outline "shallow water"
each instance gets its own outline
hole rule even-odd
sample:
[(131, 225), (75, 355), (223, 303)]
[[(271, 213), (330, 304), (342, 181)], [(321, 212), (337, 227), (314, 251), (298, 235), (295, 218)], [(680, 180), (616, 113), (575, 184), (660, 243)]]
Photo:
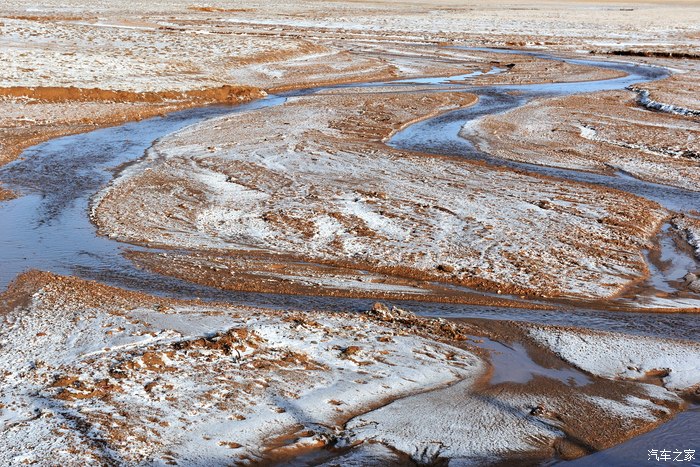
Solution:
[(91, 197), (108, 183), (121, 165), (141, 158), (146, 150), (159, 138), (197, 122), (218, 116), (281, 104), (285, 99), (271, 97), (233, 108), (222, 106), (187, 110), (145, 120), (71, 136), (54, 139), (26, 150), (18, 160), (0, 168), (0, 181), (9, 188), (18, 192), (20, 197), (0, 204), (0, 256), (2, 263), (0, 270), (0, 290), (4, 288), (20, 272), (35, 268), (63, 274), (91, 275), (129, 273), (138, 273), (133, 265), (121, 256), (124, 245), (96, 234), (96, 230), (89, 218), (89, 205)]
[[(655, 201), (670, 210), (681, 212), (700, 208), (700, 193), (664, 185), (643, 181), (621, 172), (611, 175), (606, 175), (576, 170), (550, 167), (501, 159), (476, 149), (470, 142), (459, 135), (463, 125), (487, 115), (505, 112), (523, 105), (534, 98), (586, 93), (608, 90), (623, 89), (631, 84), (668, 77), (667, 72), (660, 68), (602, 62), (590, 62), (599, 66), (621, 70), (630, 74), (625, 77), (599, 81), (529, 85), (478, 87), (468, 91), (479, 95), (479, 102), (470, 107), (450, 112), (414, 124), (395, 134), (388, 143), (391, 147), (439, 155), (449, 155), (487, 162), (492, 165), (527, 171), (563, 179), (595, 184), (618, 189)], [(576, 63), (589, 63), (577, 59)]]
[(676, 290), (675, 283), (682, 281), (684, 276), (688, 273), (700, 270), (700, 266), (691, 249), (684, 251), (680, 250), (676, 242), (676, 237), (671, 231), (671, 227), (667, 224), (661, 230), (658, 241), (659, 253), (658, 257), (659, 267), (648, 261), (651, 273), (650, 283), (658, 290), (669, 292), (673, 292)]
[(485, 338), (475, 338), (470, 344), (489, 351), (489, 356), (493, 371), (489, 384), (494, 385), (506, 382), (524, 384), (530, 381), (536, 376), (541, 376), (560, 381), (570, 386), (584, 386), (592, 382), (591, 378), (581, 371), (571, 367), (556, 368), (546, 368), (536, 363), (530, 356), (524, 346), (519, 343), (508, 345)]
[[(89, 218), (90, 198), (111, 180), (120, 167), (141, 157), (154, 141), (186, 126), (218, 116), (278, 105), (288, 96), (312, 94), (316, 89), (273, 96), (238, 107), (213, 107), (194, 109), (79, 135), (58, 138), (28, 149), (20, 159), (0, 169), (0, 181), (21, 194), (19, 198), (0, 204), (0, 289), (4, 289), (17, 274), (33, 268), (98, 280), (113, 285), (151, 293), (183, 298), (199, 298), (286, 309), (352, 311), (369, 309), (372, 300), (277, 295), (224, 291), (192, 284), (138, 269), (121, 255), (124, 249), (143, 249), (98, 236)], [(700, 196), (696, 193), (640, 181), (624, 174), (610, 176), (504, 161), (476, 151), (470, 143), (457, 135), (466, 122), (488, 114), (509, 110), (537, 97), (620, 89), (637, 82), (658, 79), (668, 74), (663, 69), (605, 62), (597, 65), (629, 72), (627, 77), (603, 81), (522, 86), (500, 86), (467, 88), (481, 97), (473, 107), (452, 112), (412, 125), (395, 135), (390, 144), (394, 147), (432, 153), (454, 155), (558, 177), (610, 186), (654, 200), (673, 210), (700, 209)], [(393, 302), (397, 305), (427, 316), (500, 319), (575, 326), (653, 336), (683, 338), (700, 341), (700, 318), (690, 314), (665, 314), (625, 313), (566, 307), (551, 311), (414, 302)], [(692, 449), (698, 446), (699, 411), (696, 407), (656, 430), (617, 447), (576, 461), (574, 465), (638, 465), (646, 460), (646, 449)], [(510, 348), (494, 342), (492, 346), (498, 369), (494, 375), (494, 382), (525, 382), (538, 373), (580, 385), (585, 384), (587, 376), (574, 370), (543, 370), (530, 359), (524, 349)], [(406, 80), (392, 85), (424, 84), (439, 87), (454, 87), (454, 79), (469, 80), (468, 75), (444, 79)], [(668, 276), (674, 278), (685, 265), (674, 266)], [(372, 83), (364, 86), (382, 86), (388, 83)], [(576, 63), (590, 64), (594, 62), (572, 60)]]
[[(239, 113), (282, 104), (288, 96), (305, 95), (327, 88), (318, 88), (273, 96), (237, 107), (219, 106), (188, 110), (82, 134), (54, 139), (26, 150), (17, 161), (0, 168), (0, 181), (21, 194), (20, 198), (0, 204), (0, 259), (0, 288), (4, 288), (20, 272), (33, 268), (98, 280), (122, 287), (182, 298), (195, 297), (264, 306), (293, 308), (305, 310), (321, 309), (350, 311), (367, 309), (372, 300), (363, 300), (230, 292), (192, 284), (138, 269), (121, 255), (124, 249), (145, 249), (120, 243), (98, 235), (88, 216), (91, 197), (109, 182), (122, 165), (140, 158), (157, 139), (192, 124), (222, 115)], [(507, 162), (476, 151), (469, 142), (457, 135), (464, 123), (484, 115), (511, 109), (536, 96), (621, 88), (631, 83), (667, 76), (663, 69), (625, 64), (602, 63), (604, 67), (621, 69), (631, 74), (627, 77), (595, 82), (515, 86), (476, 87), (469, 90), (480, 95), (480, 101), (474, 106), (417, 123), (396, 134), (389, 143), (395, 147), (481, 159), (495, 165), (506, 165), (570, 179), (576, 179), (612, 186), (661, 201), (670, 208), (690, 208), (700, 203), (700, 197), (694, 193), (644, 182), (622, 175), (618, 177)], [(669, 337), (680, 337), (700, 340), (700, 321), (693, 315), (674, 314), (662, 315), (633, 314), (565, 308), (566, 312), (410, 302), (399, 304), (426, 316), (463, 317), (506, 319), (587, 327)], [(456, 77), (419, 80), (405, 80), (405, 84), (425, 81), (437, 89), (450, 84), (454, 78), (469, 79), (469, 74)], [(383, 86), (387, 83), (366, 83), (361, 86)], [(518, 95), (507, 93), (513, 90), (521, 91)]]
[[(689, 467), (700, 467), (700, 406), (696, 405), (684, 412), (680, 413), (670, 421), (653, 430), (612, 448), (583, 457), (573, 461), (563, 461), (546, 464), (551, 465), (571, 467), (594, 467), (605, 466), (628, 467), (637, 467), (641, 465), (677, 465)], [(650, 458), (650, 450), (660, 451), (667, 450), (672, 459), (678, 455), (678, 451), (693, 450), (695, 459), (681, 462), (672, 460), (664, 461)], [(685, 458), (685, 453), (680, 458)]]

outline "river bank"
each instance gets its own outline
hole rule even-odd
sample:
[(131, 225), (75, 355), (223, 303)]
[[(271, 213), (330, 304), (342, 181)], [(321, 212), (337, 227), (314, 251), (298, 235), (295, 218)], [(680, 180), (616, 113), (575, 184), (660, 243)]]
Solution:
[[(696, 131), (697, 9), (691, 5), (580, 3), (506, 6), (341, 2), (320, 11), (314, 3), (185, 5), (171, 0), (135, 5), (130, 12), (110, 2), (47, 2), (33, 9), (12, 0), (0, 10), (5, 68), (0, 73), (0, 158), (0, 219), (0, 315), (0, 464), (202, 464), (389, 465), (449, 463), (508, 464), (645, 462), (647, 449), (690, 447), (694, 441), (700, 373), (697, 225), (698, 208), (692, 173)], [(487, 49), (488, 45), (536, 48), (529, 51)], [(498, 18), (499, 31), (481, 30)]]

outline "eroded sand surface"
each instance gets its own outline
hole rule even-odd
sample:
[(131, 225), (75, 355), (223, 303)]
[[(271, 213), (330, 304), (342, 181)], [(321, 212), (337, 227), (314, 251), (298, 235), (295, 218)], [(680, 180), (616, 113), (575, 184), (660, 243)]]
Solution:
[[(4, 379), (0, 391), (0, 460), (5, 464), (25, 463), (78, 465), (87, 462), (123, 464), (147, 463), (214, 464), (286, 459), (306, 452), (337, 453), (363, 460), (368, 449), (382, 460), (430, 462), (444, 457), (480, 462), (519, 458), (575, 457), (594, 449), (605, 447), (664, 421), (681, 407), (681, 399), (673, 392), (656, 385), (591, 378), (555, 363), (550, 371), (533, 363), (545, 376), (489, 384), (492, 353), (480, 346), (486, 336), (494, 337), (495, 332), (472, 325), (418, 318), (408, 312), (382, 307), (357, 315), (276, 311), (191, 302), (174, 302), (70, 278), (32, 272), (5, 293), (0, 341), (7, 350), (0, 359)], [(664, 345), (683, 353), (687, 344), (665, 341)], [(700, 382), (684, 378), (682, 389)], [(392, 449), (378, 450), (372, 443), (380, 443)]]
[[(406, 4), (393, 2), (360, 2), (324, 4), (308, 1), (285, 5), (262, 2), (211, 2), (201, 5), (175, 0), (119, 5), (104, 1), (81, 2), (48, 0), (29, 7), (24, 1), (4, 1), (0, 15), (2, 47), (0, 51), (0, 96), (8, 89), (53, 87), (147, 92), (200, 90), (226, 85), (283, 88), (341, 81), (356, 81), (416, 75), (449, 73), (450, 64), (444, 60), (430, 72), (424, 65), (392, 60), (392, 49), (428, 57), (437, 55), (431, 50), (414, 49), (415, 45), (531, 46), (555, 48), (568, 51), (609, 53), (623, 51), (698, 55), (700, 10), (692, 1), (682, 1), (669, 5), (650, 2), (588, 4), (545, 2), (535, 5), (518, 1), (496, 8), (487, 2), (464, 6), (446, 0)], [(123, 120), (123, 109), (104, 106), (99, 112), (112, 114), (112, 118), (96, 117), (93, 109), (74, 106), (68, 114), (45, 120), (55, 126), (77, 119), (92, 124), (109, 124)], [(529, 75), (541, 81), (566, 79), (562, 69), (573, 66), (525, 64), (518, 65), (520, 73), (501, 77), (505, 81), (522, 82)], [(661, 96), (670, 102), (685, 102), (674, 97), (676, 86)], [(137, 107), (129, 110), (130, 119), (146, 112)], [(0, 161), (17, 155), (10, 155), (3, 146)], [(19, 143), (22, 149), (40, 140), (31, 138), (28, 143)], [(64, 128), (62, 134), (77, 132), (82, 128)], [(6, 115), (5, 101), (0, 101), (0, 114)]]
[(698, 82), (698, 75), (695, 67), (692, 67), (688, 72), (676, 74), (667, 79), (656, 82), (647, 83), (634, 87), (641, 91), (646, 91), (649, 95), (641, 95), (643, 104), (655, 103), (661, 106), (658, 110), (669, 110), (668, 107), (676, 114), (684, 114), (697, 117), (700, 116), (700, 97), (697, 92)]
[(611, 378), (621, 377), (640, 378), (655, 373), (663, 378), (664, 385), (670, 389), (686, 390), (697, 385), (698, 366), (700, 365), (700, 346), (696, 343), (680, 343), (674, 348), (669, 348), (664, 340), (658, 340), (649, 338), (637, 339), (617, 333), (588, 332), (584, 334), (579, 330), (531, 328), (528, 333), (537, 341), (546, 345), (565, 360), (593, 374)]
[[(144, 162), (132, 167), (103, 194), (93, 213), (102, 233), (124, 241), (198, 249), (259, 249), (289, 255), (305, 261), (328, 261), (403, 275), (538, 295), (611, 296), (646, 273), (641, 250), (666, 214), (655, 204), (614, 191), (534, 177), (459, 161), (394, 151), (381, 143), (391, 132), (413, 120), (469, 102), (469, 96), (445, 94), (387, 96), (357, 93), (347, 97), (329, 96), (294, 99), (280, 107), (253, 114), (218, 119), (187, 129), (157, 143)], [(208, 149), (192, 145), (193, 138), (202, 138), (212, 144)], [(149, 207), (135, 213), (134, 206)]]
[[(52, 138), (207, 104), (235, 104), (290, 90), (369, 81), (414, 80), (412, 84), (366, 88), (338, 87), (291, 98), (283, 105), (212, 119), (160, 138), (141, 160), (115, 171), (115, 181), (88, 199), (99, 233), (115, 240), (163, 250), (126, 249), (125, 257), (151, 278), (171, 277), (219, 289), (286, 294), (421, 300), (541, 308), (577, 314), (576, 304), (656, 311), (700, 310), (700, 214), (683, 206), (668, 208), (625, 192), (465, 160), (396, 150), (386, 144), (391, 135), (413, 122), (475, 104), (476, 95), (454, 89), (436, 94), (426, 76), (463, 76), (448, 83), (456, 87), (592, 81), (623, 76), (623, 72), (534, 56), (453, 47), (523, 47), (567, 57), (649, 64), (673, 70), (669, 78), (616, 91), (543, 99), (469, 124), (461, 134), (497, 158), (611, 174), (617, 171), (647, 181), (698, 192), (700, 11), (697, 2), (512, 2), (500, 5), (439, 0), (424, 2), (186, 2), (178, 0), (135, 2), (45, 0), (36, 4), (7, 0), (0, 10), (0, 166), (21, 157), (21, 150)], [(538, 463), (575, 458), (614, 446), (664, 423), (699, 399), (698, 343), (628, 334), (500, 321), (426, 319), (382, 304), (358, 313), (304, 312), (151, 296), (85, 280), (35, 271), (20, 276), (0, 298), (0, 465), (216, 465), (299, 462), (311, 465), (404, 465), (412, 463)], [(676, 242), (681, 268), (663, 254), (664, 223)], [(27, 194), (0, 188), (0, 208)], [(654, 285), (663, 267), (676, 273), (663, 291)]]
[[(602, 93), (541, 100), (501, 115), (490, 116), (462, 130), (462, 135), (478, 142), (479, 147), (503, 158), (543, 165), (603, 172), (621, 170), (643, 180), (675, 186), (694, 191), (700, 191), (700, 117), (681, 115), (675, 113), (646, 111), (639, 103), (635, 93), (627, 91), (610, 91)], [(700, 80), (693, 85), (697, 90)]]

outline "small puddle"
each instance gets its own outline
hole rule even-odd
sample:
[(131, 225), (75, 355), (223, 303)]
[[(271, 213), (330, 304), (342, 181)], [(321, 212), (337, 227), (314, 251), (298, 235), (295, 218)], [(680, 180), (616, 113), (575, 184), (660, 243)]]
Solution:
[(570, 386), (584, 386), (592, 382), (589, 376), (582, 372), (573, 368), (565, 368), (557, 369), (544, 367), (536, 363), (530, 356), (524, 346), (519, 343), (508, 345), (485, 338), (473, 337), (472, 345), (489, 351), (489, 356), (493, 371), (489, 384), (494, 385), (508, 382), (522, 384), (526, 384), (536, 376), (540, 376), (560, 381)]

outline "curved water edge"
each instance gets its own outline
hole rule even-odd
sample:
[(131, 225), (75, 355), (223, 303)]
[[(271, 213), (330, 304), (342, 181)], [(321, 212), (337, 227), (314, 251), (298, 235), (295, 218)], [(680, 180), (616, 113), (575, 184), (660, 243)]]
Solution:
[[(555, 461), (543, 464), (547, 466), (568, 467), (597, 467), (604, 465), (619, 467), (637, 467), (648, 459), (651, 464), (659, 463), (649, 453), (654, 450), (658, 453), (663, 450), (674, 452), (689, 450), (694, 450), (694, 460), (684, 461), (680, 465), (691, 467), (700, 467), (700, 456), (697, 449), (700, 444), (700, 432), (697, 428), (700, 421), (700, 405), (692, 405), (689, 409), (679, 414), (671, 420), (653, 430), (633, 438), (626, 442), (605, 450), (593, 453), (572, 461)], [(681, 458), (686, 458), (684, 453)], [(676, 456), (671, 454), (672, 458)]]
[[(615, 70), (626, 72), (627, 76), (607, 80), (526, 85), (503, 85), (470, 88), (469, 92), (479, 95), (479, 100), (474, 106), (445, 113), (433, 118), (418, 122), (396, 133), (388, 143), (391, 147), (438, 155), (447, 155), (486, 162), (490, 165), (535, 173), (552, 177), (615, 188), (656, 202), (670, 210), (681, 212), (700, 208), (700, 197), (698, 192), (640, 180), (620, 171), (609, 175), (571, 169), (559, 168), (502, 159), (476, 149), (470, 141), (459, 135), (464, 126), (482, 117), (515, 109), (534, 99), (624, 89), (633, 84), (657, 80), (670, 76), (670, 72), (663, 68), (625, 63), (560, 58), (533, 52), (523, 52), (536, 57)], [(466, 48), (470, 50), (494, 51), (508, 53), (502, 49)]]
[[(155, 118), (52, 140), (26, 150), (18, 160), (0, 168), (0, 181), (22, 195), (0, 205), (0, 259), (0, 289), (4, 289), (13, 278), (26, 269), (39, 269), (91, 279), (124, 288), (180, 298), (199, 298), (263, 307), (306, 310), (355, 311), (369, 309), (373, 300), (231, 292), (197, 285), (138, 269), (121, 255), (125, 249), (157, 251), (125, 244), (97, 235), (88, 215), (91, 198), (110, 181), (123, 166), (139, 159), (157, 139), (203, 120), (283, 104), (287, 97), (306, 95), (329, 88), (319, 88), (272, 96), (234, 108), (217, 106), (186, 110)], [(447, 113), (412, 125), (394, 135), (389, 144), (397, 148), (481, 160), (490, 164), (616, 188), (656, 201), (674, 212), (700, 208), (700, 195), (685, 190), (641, 181), (624, 174), (605, 175), (506, 161), (478, 151), (458, 134), (465, 122), (496, 112), (503, 112), (519, 106), (534, 98), (625, 88), (631, 84), (665, 77), (669, 73), (664, 69), (617, 63), (562, 59), (536, 54), (542, 57), (611, 68), (629, 73), (626, 77), (594, 82), (460, 88), (479, 95), (480, 101), (472, 107)], [(547, 324), (565, 325), (651, 336), (681, 338), (700, 341), (700, 317), (688, 314), (621, 313), (570, 307), (569, 312), (415, 302), (394, 301), (396, 305), (433, 317), (502, 319)], [(696, 407), (654, 431), (611, 449), (579, 460), (580, 465), (593, 465), (613, 459), (639, 458), (636, 449), (677, 448), (653, 444), (681, 439), (686, 441), (700, 414)], [(421, 79), (418, 84), (455, 89), (449, 78)], [(402, 83), (367, 83), (362, 86), (413, 85), (417, 80), (406, 80)]]
[[(96, 234), (95, 226), (89, 220), (88, 211), (91, 198), (125, 166), (139, 160), (150, 146), (160, 138), (190, 125), (212, 118), (280, 105), (289, 97), (307, 95), (329, 89), (359, 86), (354, 84), (300, 90), (251, 102), (237, 107), (215, 106), (174, 112), (165, 116), (55, 139), (26, 150), (18, 160), (0, 168), (0, 182), (23, 195), (0, 205), (0, 239), (0, 256), (4, 259), (0, 272), (0, 287), (5, 288), (12, 279), (25, 270), (38, 269), (98, 280), (116, 286), (180, 298), (196, 297), (259, 306), (301, 309), (353, 310), (366, 309), (372, 300), (295, 296), (226, 291), (197, 285), (138, 269), (121, 255), (125, 249), (158, 251), (124, 244)], [(467, 122), (492, 113), (510, 110), (536, 97), (623, 88), (631, 83), (661, 78), (669, 75), (665, 69), (635, 65), (581, 60), (570, 61), (626, 71), (628, 76), (607, 80), (586, 82), (461, 88), (479, 95), (479, 102), (469, 108), (454, 111), (413, 124), (393, 136), (389, 144), (397, 148), (483, 160), (489, 163), (564, 178), (611, 186), (662, 202), (671, 209), (688, 209), (700, 204), (700, 198), (688, 191), (640, 181), (628, 176), (610, 176), (506, 161), (475, 150), (469, 142), (459, 136), (460, 129)], [(402, 304), (426, 316), (510, 319), (633, 332), (649, 335), (699, 339), (700, 320), (688, 314), (667, 314), (662, 317), (640, 313), (625, 314), (576, 308), (576, 314), (491, 307), (410, 302)], [(443, 78), (427, 78), (387, 83), (363, 83), (361, 87), (410, 86), (417, 82), (431, 85), (434, 90), (453, 89), (453, 77)], [(462, 79), (477, 76), (479, 72), (455, 77)]]
[[(472, 88), (468, 91), (479, 95), (479, 100), (474, 106), (449, 112), (414, 124), (393, 135), (388, 144), (394, 148), (438, 155), (446, 155), (484, 162), (490, 165), (562, 179), (607, 187), (629, 193), (656, 202), (671, 212), (687, 213), (700, 211), (700, 192), (641, 180), (616, 168), (613, 174), (606, 174), (527, 163), (498, 158), (476, 148), (464, 133), (472, 123), (483, 117), (512, 110), (525, 104), (534, 99), (629, 88), (636, 84), (660, 79), (670, 76), (670, 72), (664, 68), (636, 64), (560, 58), (536, 52), (521, 52), (532, 56), (576, 64), (582, 64), (627, 72), (627, 76), (609, 80), (531, 85), (503, 85)], [(671, 234), (668, 222), (661, 230), (666, 235), (657, 237), (658, 247), (673, 267), (663, 270), (653, 265), (647, 252), (646, 262), (650, 267), (650, 277), (644, 282), (648, 290), (671, 293), (676, 292), (686, 273), (700, 270), (700, 260), (691, 253), (667, 247)], [(467, 48), (467, 50), (496, 51), (502, 53), (522, 53), (503, 49)], [(624, 297), (616, 301), (622, 305), (633, 303), (635, 298)]]

